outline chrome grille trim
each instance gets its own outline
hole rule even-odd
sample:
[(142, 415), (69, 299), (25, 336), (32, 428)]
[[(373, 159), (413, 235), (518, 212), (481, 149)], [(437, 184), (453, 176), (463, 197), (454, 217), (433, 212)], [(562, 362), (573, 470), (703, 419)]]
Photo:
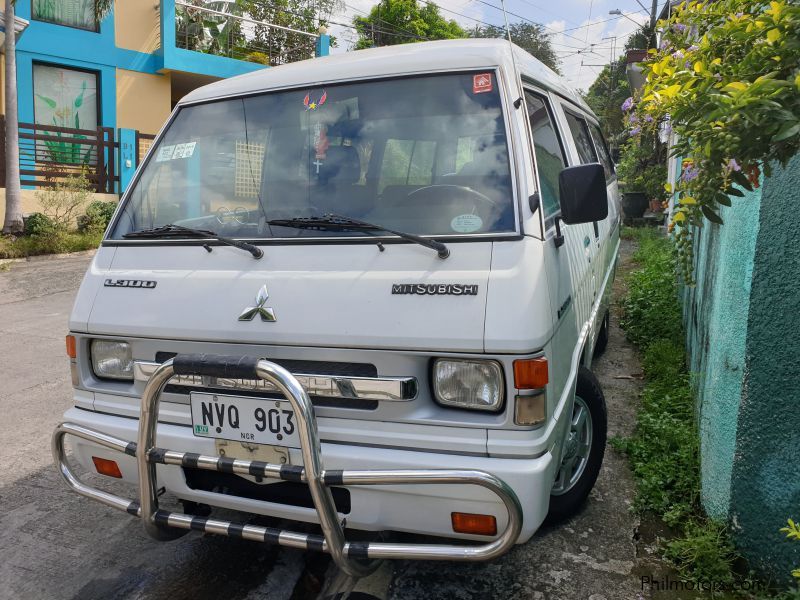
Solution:
[[(410, 401), (417, 397), (418, 385), (415, 377), (388, 377), (374, 378), (295, 373), (294, 376), (310, 396), (334, 398), (382, 401)], [(197, 387), (227, 389), (242, 391), (261, 391), (269, 393), (280, 393), (278, 389), (266, 380), (233, 379), (194, 375), (176, 375), (169, 381), (170, 385), (192, 388)], [(133, 368), (134, 380), (145, 384), (161, 363), (157, 362), (135, 361)]]

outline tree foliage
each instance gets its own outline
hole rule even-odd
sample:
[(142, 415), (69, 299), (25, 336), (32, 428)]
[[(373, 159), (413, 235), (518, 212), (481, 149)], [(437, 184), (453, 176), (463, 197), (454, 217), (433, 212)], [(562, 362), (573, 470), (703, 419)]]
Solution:
[(625, 99), (631, 96), (631, 89), (626, 77), (626, 54), (628, 50), (637, 49), (647, 49), (652, 35), (652, 28), (646, 24), (629, 37), (625, 45), (623, 54), (610, 64), (604, 67), (585, 95), (586, 100), (599, 119), (604, 135), (612, 147), (620, 147), (623, 143), (625, 126), (620, 108)]
[[(559, 73), (559, 60), (552, 45), (551, 36), (542, 25), (524, 22), (517, 22), (509, 26), (512, 41), (557, 73)], [(477, 26), (470, 32), (470, 36), (476, 38), (507, 38), (505, 27), (488, 25), (483, 27)]]
[(467, 37), (467, 33), (455, 20), (448, 20), (441, 14), (437, 5), (431, 2), (421, 4), (415, 0), (381, 0), (377, 5), (373, 6), (368, 15), (355, 17), (353, 22), (359, 37), (355, 45), (355, 49), (410, 43), (421, 41), (462, 38)]
[(800, 150), (800, 71), (797, 58), (800, 53), (800, 4), (785, 0), (719, 0), (715, 2), (692, 2), (679, 5), (668, 20), (658, 23), (664, 32), (660, 47), (653, 50), (643, 67), (647, 80), (640, 99), (628, 117), (632, 136), (639, 136), (667, 121), (677, 134), (672, 153), (683, 158), (682, 174), (676, 185), (676, 207), (671, 220), (676, 233), (684, 276), (691, 282), (691, 239), (693, 228), (702, 225), (704, 220), (720, 224), (719, 205), (730, 206), (730, 196), (738, 197), (758, 186), (761, 170), (770, 175), (770, 161), (777, 161), (784, 165)]
[[(333, 12), (341, 8), (341, 0), (238, 0), (243, 6), (243, 11), (252, 19), (311, 33), (318, 31), (319, 27), (327, 24)], [(289, 51), (294, 48), (302, 48), (308, 45), (308, 37), (293, 33), (256, 25), (254, 40), (250, 43), (255, 51), (266, 49), (273, 54), (279, 54), (284, 51)]]

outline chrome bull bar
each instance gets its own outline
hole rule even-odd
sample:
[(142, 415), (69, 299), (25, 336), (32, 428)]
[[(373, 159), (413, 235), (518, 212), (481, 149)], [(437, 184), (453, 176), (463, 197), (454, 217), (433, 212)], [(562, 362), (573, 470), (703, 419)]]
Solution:
[[(306, 391), (292, 374), (277, 364), (253, 357), (183, 354), (167, 361), (155, 370), (146, 385), (142, 399), (137, 442), (127, 441), (72, 423), (61, 423), (52, 436), (52, 451), (58, 469), (68, 486), (81, 495), (141, 518), (145, 531), (157, 540), (174, 539), (194, 530), (297, 548), (327, 552), (341, 570), (353, 577), (360, 577), (372, 571), (377, 560), (392, 559), (481, 561), (496, 558), (509, 550), (518, 538), (522, 523), (522, 513), (519, 501), (513, 490), (500, 479), (485, 471), (456, 469), (388, 470), (324, 470), (313, 405)], [(291, 403), (296, 415), (304, 466), (271, 464), (263, 462), (187, 453), (155, 447), (155, 441), (160, 395), (167, 382), (175, 375), (203, 375), (244, 379), (263, 379), (273, 384)], [(475, 545), (369, 542), (347, 542), (328, 486), (394, 485), (398, 484), (467, 484), (481, 486), (491, 491), (501, 500), (508, 514), (506, 527), (500, 536), (488, 543)], [(323, 535), (303, 534), (279, 529), (204, 518), (159, 509), (156, 470), (158, 464), (256, 476), (308, 484)], [(73, 474), (66, 460), (64, 440), (68, 434), (136, 458), (139, 478), (139, 499), (131, 500), (86, 485)]]

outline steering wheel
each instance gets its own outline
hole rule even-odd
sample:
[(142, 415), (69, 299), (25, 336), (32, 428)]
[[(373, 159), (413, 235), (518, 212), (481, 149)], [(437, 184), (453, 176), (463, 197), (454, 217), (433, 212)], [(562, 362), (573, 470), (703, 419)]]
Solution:
[(432, 199), (435, 197), (453, 197), (458, 196), (463, 197), (465, 194), (474, 200), (478, 200), (485, 205), (488, 205), (489, 210), (498, 208), (498, 203), (480, 192), (466, 186), (451, 184), (433, 184), (427, 186), (421, 187), (407, 194), (407, 199), (427, 198)]

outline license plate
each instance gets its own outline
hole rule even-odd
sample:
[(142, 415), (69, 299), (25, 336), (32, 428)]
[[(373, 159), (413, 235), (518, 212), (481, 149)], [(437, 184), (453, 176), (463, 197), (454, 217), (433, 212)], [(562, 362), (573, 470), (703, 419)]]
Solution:
[(300, 442), (294, 411), (288, 401), (192, 392), (191, 397), (192, 429), (195, 436), (199, 437), (223, 439), (234, 441), (299, 448)]

